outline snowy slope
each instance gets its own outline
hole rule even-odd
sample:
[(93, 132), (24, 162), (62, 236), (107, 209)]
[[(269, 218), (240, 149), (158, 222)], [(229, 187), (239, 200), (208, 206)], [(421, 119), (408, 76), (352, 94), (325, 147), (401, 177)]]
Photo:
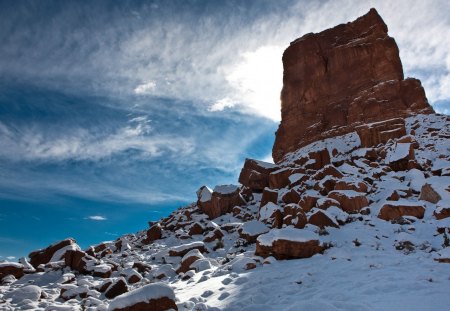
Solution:
[[(211, 221), (194, 203), (178, 210), (159, 222), (163, 237), (147, 243), (147, 230), (124, 236), (116, 241), (105, 243), (88, 262), (90, 271), (83, 273), (73, 270), (61, 260), (39, 267), (38, 272), (29, 272), (17, 280), (13, 277), (5, 277), (0, 288), (0, 310), (113, 310), (115, 306), (127, 306), (131, 303), (171, 294), (169, 288), (173, 289), (178, 310), (442, 310), (447, 310), (450, 303), (450, 263), (437, 262), (450, 256), (446, 235), (450, 233), (450, 217), (439, 219), (434, 214), (450, 208), (450, 122), (446, 116), (434, 115), (420, 115), (406, 119), (407, 132), (412, 137), (393, 140), (377, 148), (377, 159), (367, 160), (368, 148), (359, 148), (359, 138), (355, 133), (314, 143), (288, 155), (282, 163), (282, 167), (297, 168), (295, 160), (326, 147), (332, 155), (331, 162), (343, 177), (336, 178), (343, 183), (368, 188), (364, 193), (353, 190), (336, 190), (351, 199), (364, 196), (369, 205), (358, 212), (347, 212), (324, 192), (325, 183), (334, 177), (310, 169), (303, 173), (292, 173), (288, 186), (278, 190), (278, 202), (260, 212), (261, 194), (254, 193), (244, 206)], [(311, 211), (305, 211), (308, 219), (321, 208), (339, 227), (320, 228), (310, 223), (302, 229), (291, 229), (292, 225), (282, 225), (287, 229), (281, 234), (272, 228), (271, 214), (288, 206), (280, 199), (294, 188), (302, 198), (313, 195), (319, 198)], [(266, 240), (284, 239), (301, 242), (317, 236), (326, 249), (310, 258), (287, 260), (277, 260), (272, 257), (263, 258), (255, 255), (256, 244), (247, 238), (265, 233)], [(425, 211), (422, 219), (411, 216), (405, 216), (388, 222), (377, 216), (387, 203), (395, 207), (423, 206)], [(128, 293), (114, 300), (106, 297), (104, 287), (110, 282), (114, 283), (120, 279), (128, 283)], [(413, 141), (416, 166), (397, 171), (390, 169), (392, 163), (408, 156), (409, 138)], [(440, 198), (436, 204), (423, 199), (421, 191), (425, 184), (430, 184)], [(235, 191), (235, 187), (228, 185), (214, 188), (226, 196)], [(104, 272), (113, 271), (109, 276), (92, 276), (96, 268)], [(211, 198), (209, 190), (203, 197), (203, 202)], [(182, 266), (187, 265), (187, 273), (179, 272)], [(148, 284), (155, 284), (156, 293)], [(309, 177), (300, 182), (304, 173)]]

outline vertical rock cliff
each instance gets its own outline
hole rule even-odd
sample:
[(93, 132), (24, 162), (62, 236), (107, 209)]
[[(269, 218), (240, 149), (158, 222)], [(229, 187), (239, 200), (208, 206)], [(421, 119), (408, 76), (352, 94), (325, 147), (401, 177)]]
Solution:
[(388, 35), (388, 28), (375, 9), (371, 9), (368, 13), (352, 22), (340, 25), (316, 34), (310, 33), (292, 42), (283, 55), (284, 72), (281, 99), (282, 120), (277, 132), (273, 152), (273, 157), (276, 163), (280, 162), (284, 155), (317, 140), (354, 131), (356, 126), (368, 123), (409, 116), (418, 113), (432, 113), (433, 109), (428, 103), (423, 89), (419, 80), (410, 78), (405, 79), (397, 45), (394, 39)]

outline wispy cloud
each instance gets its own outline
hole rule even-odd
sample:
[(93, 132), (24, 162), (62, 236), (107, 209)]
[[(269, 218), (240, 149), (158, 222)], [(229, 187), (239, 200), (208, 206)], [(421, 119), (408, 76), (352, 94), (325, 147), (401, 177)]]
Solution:
[(107, 218), (103, 216), (97, 215), (91, 215), (93, 216), (88, 216), (86, 219), (97, 221), (103, 221), (107, 220)]

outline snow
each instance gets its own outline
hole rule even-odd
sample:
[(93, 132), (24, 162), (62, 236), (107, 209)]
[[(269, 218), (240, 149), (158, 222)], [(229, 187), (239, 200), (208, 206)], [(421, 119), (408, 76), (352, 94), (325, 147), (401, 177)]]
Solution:
[(278, 167), (278, 166), (272, 163), (262, 161), (258, 160), (252, 160), (255, 161), (257, 165), (263, 168), (268, 169), (273, 169)]
[(155, 283), (146, 285), (140, 288), (127, 293), (125, 293), (113, 299), (109, 305), (108, 310), (120, 309), (132, 306), (140, 302), (147, 302), (161, 298), (166, 297), (172, 300), (175, 300), (175, 295), (173, 289), (167, 285), (163, 283)]
[(8, 299), (12, 299), (12, 302), (15, 303), (21, 302), (25, 300), (36, 301), (40, 298), (41, 294), (41, 288), (35, 285), (29, 285), (22, 287), (15, 290), (5, 295), (4, 298)]
[(241, 231), (242, 233), (250, 236), (254, 236), (268, 232), (270, 230), (267, 226), (267, 225), (257, 220), (253, 220), (243, 224), (241, 227)]
[(0, 262), (0, 268), (5, 267), (14, 267), (19, 269), (23, 269), (25, 267), (22, 264), (14, 262)]
[(334, 193), (340, 194), (348, 198), (353, 198), (363, 196), (366, 194), (352, 190), (334, 190), (329, 193), (330, 196), (333, 192)]
[(205, 186), (204, 186), (197, 191), (197, 195), (201, 203), (202, 202), (206, 202), (211, 200), (212, 195), (212, 191), (209, 187)]
[(190, 243), (189, 243), (173, 247), (170, 249), (176, 252), (180, 252), (184, 251), (188, 249), (200, 247), (204, 247), (205, 246), (203, 242), (199, 241), (194, 242)]
[(306, 174), (296, 173), (294, 174), (293, 174), (288, 177), (291, 184), (292, 184), (303, 178), (305, 175)]
[(313, 240), (319, 240), (319, 236), (316, 234), (310, 231), (302, 229), (298, 229), (290, 227), (279, 229), (273, 229), (267, 233), (259, 236), (257, 240), (260, 245), (267, 246), (272, 246), (273, 242), (279, 240), (285, 240), (295, 242), (307, 242)]
[(277, 205), (272, 202), (268, 202), (267, 204), (260, 208), (259, 215), (259, 219), (262, 221), (268, 220), (273, 214), (275, 212), (278, 210), (281, 210), (281, 208)]
[(387, 163), (391, 163), (405, 158), (408, 157), (410, 149), (410, 143), (397, 143), (394, 147), (394, 148), (389, 150), (387, 155), (386, 158)]
[(223, 194), (230, 194), (236, 192), (239, 188), (240, 187), (236, 185), (232, 185), (230, 184), (228, 185), (219, 185), (214, 188), (213, 192)]

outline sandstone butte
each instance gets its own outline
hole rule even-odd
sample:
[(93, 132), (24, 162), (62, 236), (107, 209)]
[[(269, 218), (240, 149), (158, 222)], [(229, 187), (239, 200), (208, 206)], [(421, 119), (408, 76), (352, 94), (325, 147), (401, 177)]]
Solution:
[[(419, 80), (412, 78), (405, 79), (397, 45), (394, 39), (388, 35), (388, 28), (375, 9), (371, 9), (367, 14), (351, 22), (317, 33), (309, 33), (292, 42), (283, 55), (283, 88), (281, 94), (281, 122), (277, 131), (272, 153), (275, 163), (280, 163), (286, 154), (315, 141), (355, 131), (360, 125), (360, 132), (377, 137), (364, 137), (363, 145), (368, 145), (386, 142), (391, 136), (381, 134), (381, 139), (379, 132), (400, 132), (395, 136), (402, 137), (401, 122), (398, 128), (399, 119), (416, 114), (429, 114), (434, 112), (428, 102), (423, 88)], [(382, 122), (376, 126), (380, 129), (375, 134), (368, 129), (364, 130), (364, 124), (396, 119), (390, 122)]]

